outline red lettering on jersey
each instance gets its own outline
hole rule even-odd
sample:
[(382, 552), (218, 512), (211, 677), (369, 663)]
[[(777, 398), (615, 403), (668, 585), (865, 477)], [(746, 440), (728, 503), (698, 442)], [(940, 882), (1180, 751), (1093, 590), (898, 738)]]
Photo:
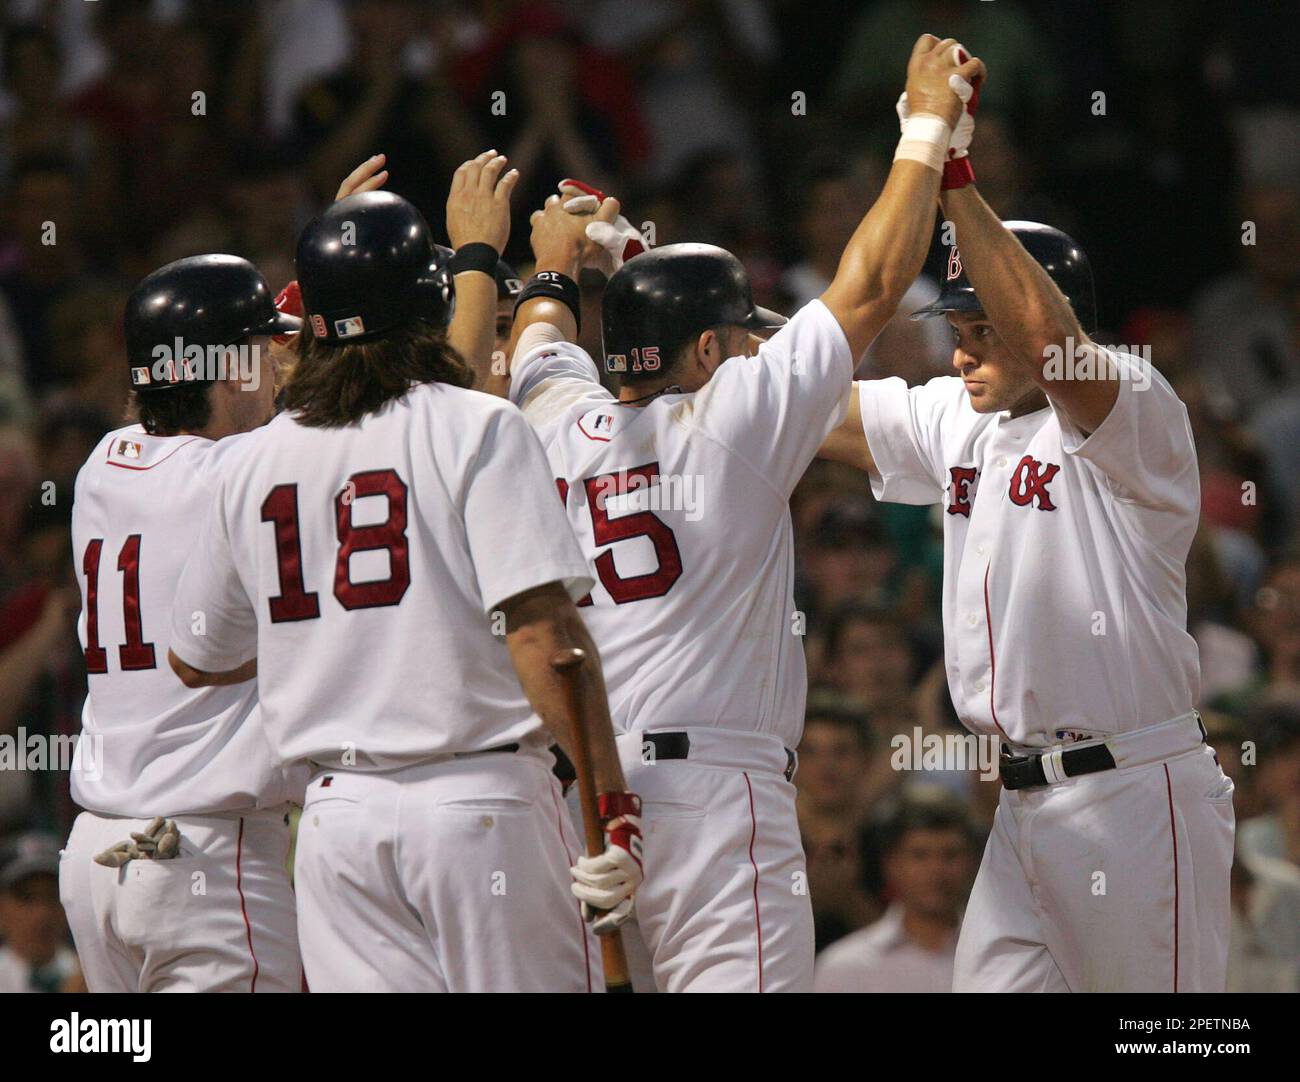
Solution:
[(960, 514), (968, 518), (971, 514), (970, 487), (977, 475), (977, 469), (973, 467), (950, 467), (950, 503), (946, 509), (948, 514)]
[(1009, 488), (1009, 496), (1012, 502), (1018, 506), (1027, 506), (1037, 499), (1037, 509), (1045, 511), (1052, 511), (1056, 509), (1050, 498), (1047, 486), (1059, 471), (1059, 465), (1049, 463), (1045, 464), (1026, 454), (1017, 465), (1012, 475)]

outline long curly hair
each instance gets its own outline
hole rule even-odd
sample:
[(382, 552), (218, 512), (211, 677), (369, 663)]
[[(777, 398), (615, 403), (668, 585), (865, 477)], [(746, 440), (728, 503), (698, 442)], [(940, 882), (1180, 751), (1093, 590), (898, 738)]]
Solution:
[(383, 408), (389, 401), (403, 397), (414, 385), (437, 381), (465, 389), (473, 385), (473, 371), (449, 343), (444, 330), (415, 319), (380, 338), (355, 344), (331, 345), (318, 341), (306, 330), (297, 336), (297, 357), (284, 382), (282, 406), (305, 426), (327, 428), (348, 426)]

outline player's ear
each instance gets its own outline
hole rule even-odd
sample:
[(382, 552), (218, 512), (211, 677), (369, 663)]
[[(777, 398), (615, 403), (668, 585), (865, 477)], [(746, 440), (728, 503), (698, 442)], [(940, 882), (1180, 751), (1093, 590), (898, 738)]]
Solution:
[(722, 342), (715, 329), (709, 328), (700, 333), (696, 343), (696, 360), (710, 377), (726, 358)]

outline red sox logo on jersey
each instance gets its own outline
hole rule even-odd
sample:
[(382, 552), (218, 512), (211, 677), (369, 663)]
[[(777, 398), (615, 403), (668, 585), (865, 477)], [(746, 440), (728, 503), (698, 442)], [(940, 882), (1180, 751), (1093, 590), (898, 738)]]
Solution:
[(951, 281), (960, 277), (962, 270), (962, 261), (959, 249), (955, 245), (950, 248), (947, 270), (947, 281)]
[(969, 519), (971, 512), (971, 494), (970, 486), (974, 483), (978, 470), (974, 467), (951, 467), (950, 472), (951, 481), (950, 488), (950, 502), (946, 509), (948, 514), (961, 514)]
[[(1008, 495), (1013, 504), (1020, 507), (1035, 506), (1038, 510), (1049, 511), (1057, 510), (1047, 487), (1060, 470), (1060, 465), (1042, 462), (1026, 454), (1013, 470), (1009, 484)], [(979, 470), (972, 466), (950, 466), (949, 502), (946, 508), (947, 513), (971, 518), (973, 489)]]
[(1010, 500), (1018, 506), (1029, 506), (1036, 500), (1038, 510), (1051, 511), (1056, 509), (1050, 498), (1047, 486), (1059, 471), (1060, 465), (1040, 462), (1027, 453), (1018, 463), (1012, 475), (1009, 491)]

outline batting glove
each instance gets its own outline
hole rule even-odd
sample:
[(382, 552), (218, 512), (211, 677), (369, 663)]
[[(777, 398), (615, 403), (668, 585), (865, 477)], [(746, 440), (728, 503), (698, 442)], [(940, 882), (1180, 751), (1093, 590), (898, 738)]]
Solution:
[(634, 892), (643, 880), (643, 847), (640, 825), (641, 801), (634, 793), (602, 793), (598, 797), (598, 810), (606, 840), (605, 852), (593, 857), (581, 856), (571, 870), (573, 879), (572, 892), (581, 901), (583, 919), (592, 923), (596, 935), (602, 935), (614, 931), (631, 916), (634, 900)]
[[(977, 77), (972, 83), (954, 73), (949, 80), (949, 86), (963, 103), (964, 107), (950, 137), (948, 151), (943, 171), (942, 189), (947, 190), (963, 187), (973, 182), (975, 178), (969, 159), (969, 148), (973, 139), (975, 114), (978, 106), (981, 80)], [(903, 92), (895, 106), (899, 117), (901, 130), (906, 134), (906, 125), (911, 116), (907, 93)], [(960, 65), (969, 59), (969, 54), (962, 46), (954, 46), (954, 61)]]
[[(300, 318), (304, 318), (304, 308), (299, 284), (296, 279), (290, 281), (276, 296), (274, 304), (278, 311)], [(272, 337), (275, 342), (282, 345), (287, 343), (293, 336), (289, 334), (280, 334)]]
[[(591, 222), (585, 228), (586, 235), (604, 250), (602, 257), (593, 266), (609, 277), (629, 259), (648, 250), (644, 238), (631, 224), (621, 213), (613, 222)], [(605, 198), (605, 193), (579, 180), (567, 178), (560, 182), (559, 189), (564, 201), (562, 205), (567, 212), (575, 214), (593, 214)]]
[(95, 856), (95, 862), (106, 867), (117, 868), (135, 859), (147, 859), (160, 860), (173, 859), (179, 854), (180, 834), (174, 820), (167, 820), (161, 817), (154, 817), (143, 832), (131, 832), (129, 840), (121, 842)]

